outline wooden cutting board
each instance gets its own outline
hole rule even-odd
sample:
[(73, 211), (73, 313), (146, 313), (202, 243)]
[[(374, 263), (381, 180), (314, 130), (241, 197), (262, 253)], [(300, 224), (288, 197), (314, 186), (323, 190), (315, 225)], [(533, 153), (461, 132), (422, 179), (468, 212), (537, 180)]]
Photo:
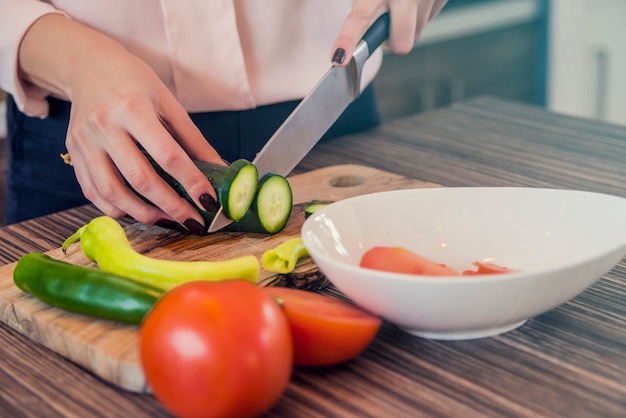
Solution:
[[(271, 236), (259, 234), (218, 232), (204, 237), (199, 237), (141, 224), (133, 224), (125, 228), (131, 242), (136, 250), (151, 257), (178, 260), (218, 260), (252, 254), (260, 258), (263, 252), (276, 246), (287, 239), (299, 236), (304, 219), (303, 204), (312, 200), (333, 201), (379, 191), (438, 186), (359, 165), (339, 165), (316, 170), (289, 178), (294, 196), (294, 210), (286, 227), (281, 233)], [(0, 320), (26, 336), (91, 371), (105, 380), (133, 392), (149, 392), (140, 365), (137, 346), (138, 327), (67, 312), (50, 306), (19, 290), (13, 283), (14, 263), (0, 267)], [(300, 261), (294, 274), (283, 276), (261, 270), (260, 285), (282, 285), (300, 287), (315, 286), (323, 277), (309, 257)], [(94, 266), (80, 251), (80, 247), (77, 242), (71, 246), (65, 255), (59, 248), (47, 252), (52, 257), (76, 264)]]

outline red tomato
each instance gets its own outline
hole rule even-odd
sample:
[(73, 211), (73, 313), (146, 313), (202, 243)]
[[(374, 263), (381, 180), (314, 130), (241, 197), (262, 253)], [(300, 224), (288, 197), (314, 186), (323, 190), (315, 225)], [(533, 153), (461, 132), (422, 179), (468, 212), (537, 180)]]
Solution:
[(426, 258), (420, 256), (402, 247), (386, 247), (378, 246), (370, 249), (361, 258), (360, 266), (366, 268), (391, 272), (410, 274), (440, 276), (455, 276), (460, 274), (448, 268), (444, 265), (436, 263)]
[(499, 274), (510, 273), (513, 271), (506, 267), (500, 266), (492, 263), (476, 261), (472, 264), (478, 268), (475, 270), (467, 270), (462, 273), (465, 275), (488, 274)]
[(376, 335), (382, 323), (381, 319), (353, 305), (335, 298), (303, 290), (275, 287), (265, 287), (264, 291), (279, 299), (290, 325), (294, 348), (294, 364), (300, 366), (326, 366), (341, 363), (353, 358), (363, 351), (369, 345)]
[(243, 417), (259, 415), (276, 403), (287, 386), (293, 367), (293, 352), (289, 324), (280, 307), (258, 287), (248, 282), (237, 280), (220, 282), (197, 281), (181, 285), (167, 292), (155, 305), (142, 324), (140, 331), (140, 357), (147, 381), (156, 397), (170, 412), (180, 417)]

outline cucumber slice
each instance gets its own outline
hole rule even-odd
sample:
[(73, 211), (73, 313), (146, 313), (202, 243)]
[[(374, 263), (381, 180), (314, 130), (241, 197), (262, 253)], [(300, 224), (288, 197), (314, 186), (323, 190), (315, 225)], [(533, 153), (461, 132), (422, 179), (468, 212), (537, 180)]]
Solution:
[(293, 195), (289, 182), (285, 177), (272, 173), (268, 173), (262, 177), (258, 184), (257, 192), (255, 196), (254, 201), (250, 209), (242, 219), (227, 226), (226, 231), (252, 232), (274, 234), (283, 230), (287, 223), (291, 214), (293, 202)]
[(329, 205), (332, 202), (328, 202), (310, 201), (312, 202), (308, 202), (305, 204), (304, 211), (305, 219), (312, 215), (314, 213), (318, 210), (323, 208)]
[[(253, 202), (257, 188), (258, 176), (257, 168), (251, 163), (244, 159), (239, 159), (230, 164), (224, 171), (222, 166), (216, 166), (205, 163), (198, 163), (196, 164), (216, 188), (218, 195), (218, 201), (222, 205), (224, 213), (228, 218), (235, 221), (243, 218)], [(221, 177), (221, 181), (217, 179)]]
[(252, 209), (257, 215), (261, 224), (268, 233), (275, 233), (283, 229), (287, 222), (291, 214), (293, 199), (292, 191), (289, 182), (282, 176), (270, 173), (264, 176), (259, 183), (257, 194)]

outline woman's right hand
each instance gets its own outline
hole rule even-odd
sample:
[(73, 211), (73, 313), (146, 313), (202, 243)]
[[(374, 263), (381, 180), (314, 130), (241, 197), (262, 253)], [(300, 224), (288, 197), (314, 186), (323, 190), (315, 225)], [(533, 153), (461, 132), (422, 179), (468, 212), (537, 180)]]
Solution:
[[(137, 144), (141, 145), (165, 171), (177, 179), (198, 205), (214, 212), (217, 208), (215, 191), (208, 180), (194, 165), (191, 158), (216, 163), (224, 163), (193, 123), (186, 112), (149, 66), (111, 39), (61, 15), (47, 15), (35, 22), (24, 38), (20, 51), (20, 67), (25, 79), (70, 100), (72, 104), (66, 143), (78, 181), (85, 196), (105, 214), (117, 218), (128, 215), (145, 224), (177, 222), (196, 234), (203, 234), (206, 230), (202, 216), (158, 175), (144, 156)], [(155, 206), (148, 204), (134, 193), (129, 186)], [(60, 49), (58, 45), (66, 45), (71, 40), (73, 47)], [(49, 42), (57, 46), (51, 52)]]
[(438, 14), (448, 0), (353, 0), (352, 10), (346, 18), (333, 45), (331, 59), (336, 65), (345, 66), (349, 63), (355, 48), (362, 37), (375, 20), (385, 12), (390, 12), (390, 26), (389, 37), (385, 44), (388, 49), (397, 54), (408, 54), (412, 49), (415, 43), (419, 38), (427, 23)]

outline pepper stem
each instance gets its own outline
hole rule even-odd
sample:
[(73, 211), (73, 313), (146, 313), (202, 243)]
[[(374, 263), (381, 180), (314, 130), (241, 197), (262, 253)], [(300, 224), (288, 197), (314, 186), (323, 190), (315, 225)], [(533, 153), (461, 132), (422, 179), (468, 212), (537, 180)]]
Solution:
[(73, 243), (79, 240), (82, 234), (86, 229), (88, 225), (83, 225), (85, 226), (80, 227), (77, 231), (65, 240), (62, 245), (61, 248), (64, 254), (66, 254), (66, 252), (69, 246)]

